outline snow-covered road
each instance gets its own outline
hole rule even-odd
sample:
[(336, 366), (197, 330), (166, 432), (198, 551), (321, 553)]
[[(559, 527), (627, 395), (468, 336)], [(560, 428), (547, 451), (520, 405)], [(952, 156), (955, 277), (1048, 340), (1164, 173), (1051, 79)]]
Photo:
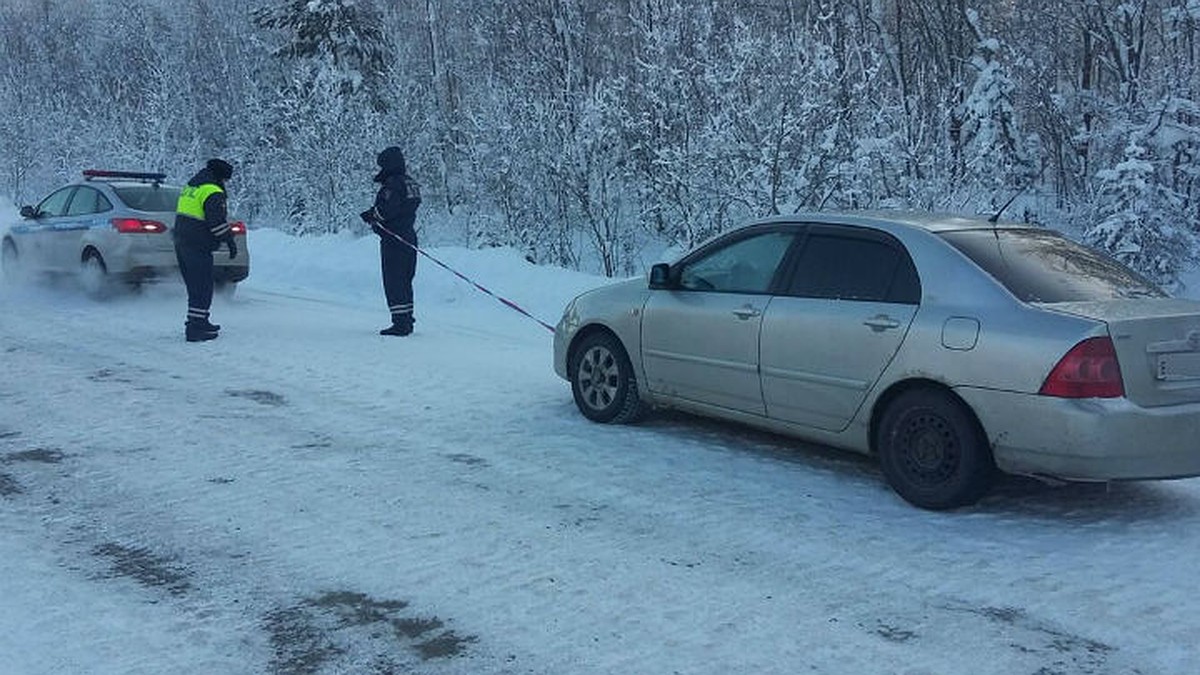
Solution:
[[(98, 304), (66, 288), (0, 286), (0, 656), (11, 673), (633, 673), (1184, 674), (1200, 663), (1200, 481), (1052, 487), (1011, 479), (978, 507), (953, 513), (920, 512), (896, 498), (871, 462), (744, 429), (666, 413), (632, 427), (592, 425), (574, 410), (568, 386), (551, 372), (549, 333), (488, 300), (459, 295), (427, 265), (418, 276), (418, 332), (404, 340), (374, 335), (384, 315), (369, 257), (342, 287), (277, 283), (303, 254), (291, 239), (260, 237), (259, 272), (234, 300), (218, 299), (212, 318), (225, 326), (220, 340), (196, 345), (182, 341), (183, 293), (175, 283)], [(546, 320), (572, 285), (529, 266), (528, 278), (508, 272), (488, 281), (536, 304)]]

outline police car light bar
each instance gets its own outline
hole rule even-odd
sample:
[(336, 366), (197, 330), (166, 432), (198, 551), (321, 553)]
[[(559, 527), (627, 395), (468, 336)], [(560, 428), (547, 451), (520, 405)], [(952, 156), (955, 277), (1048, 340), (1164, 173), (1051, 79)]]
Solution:
[(89, 180), (97, 178), (112, 178), (142, 180), (158, 182), (166, 178), (166, 173), (133, 172), (109, 170), (87, 169), (82, 172), (83, 176)]

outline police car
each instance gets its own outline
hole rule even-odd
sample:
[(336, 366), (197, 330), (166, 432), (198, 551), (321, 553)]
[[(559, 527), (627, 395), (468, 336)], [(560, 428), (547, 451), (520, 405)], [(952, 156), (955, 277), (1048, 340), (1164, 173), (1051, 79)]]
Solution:
[[(56, 189), (36, 205), (21, 207), (21, 220), (11, 226), (0, 242), (0, 264), (8, 280), (37, 275), (77, 275), (87, 293), (98, 298), (121, 286), (137, 286), (151, 280), (180, 278), (171, 231), (174, 226), (176, 204), (181, 186), (164, 183), (165, 174), (90, 169), (82, 172), (82, 180)], [(250, 274), (245, 224), (239, 221), (231, 224), (239, 254), (232, 260), (224, 246), (214, 252), (214, 280), (218, 291), (229, 293)]]

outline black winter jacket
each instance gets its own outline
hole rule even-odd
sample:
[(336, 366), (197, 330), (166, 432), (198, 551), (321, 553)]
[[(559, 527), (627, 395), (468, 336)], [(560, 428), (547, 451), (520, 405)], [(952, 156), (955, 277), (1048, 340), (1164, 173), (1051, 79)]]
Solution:
[(382, 185), (377, 193), (374, 206), (375, 215), (383, 226), (411, 241), (410, 234), (414, 232), (416, 213), (421, 201), (419, 186), (412, 178), (405, 174), (393, 174), (382, 177)]
[[(176, 243), (214, 251), (230, 236), (228, 220), (226, 193), (222, 191), (211, 195), (204, 201), (204, 212), (205, 216), (203, 221), (183, 214), (177, 214), (173, 232)], [(225, 189), (224, 182), (217, 179), (208, 168), (203, 168), (188, 181), (188, 186), (197, 186), (207, 183), (214, 183)]]

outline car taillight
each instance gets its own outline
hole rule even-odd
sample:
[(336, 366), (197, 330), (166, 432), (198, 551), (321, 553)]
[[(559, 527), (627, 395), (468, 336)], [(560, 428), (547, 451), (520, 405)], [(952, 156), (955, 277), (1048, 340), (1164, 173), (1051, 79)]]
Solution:
[(1123, 382), (1114, 346), (1110, 337), (1093, 337), (1076, 344), (1058, 363), (1047, 377), (1039, 392), (1043, 395), (1067, 398), (1112, 398), (1124, 396)]
[(167, 226), (163, 223), (158, 221), (128, 218), (114, 218), (110, 221), (116, 231), (122, 233), (163, 233), (167, 231)]
[(230, 224), (230, 233), (237, 235), (244, 235), (246, 232), (246, 227), (243, 221), (235, 221)]

